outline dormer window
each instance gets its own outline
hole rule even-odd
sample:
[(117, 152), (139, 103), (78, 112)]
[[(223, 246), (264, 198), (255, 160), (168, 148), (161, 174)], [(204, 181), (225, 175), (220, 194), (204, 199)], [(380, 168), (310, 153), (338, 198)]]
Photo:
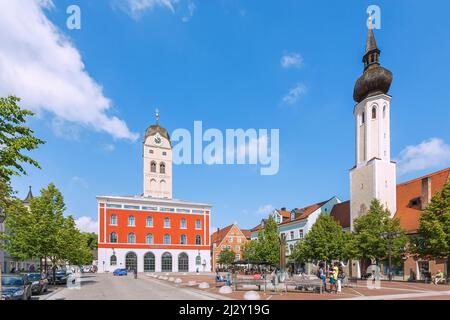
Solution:
[(421, 208), (421, 199), (422, 198), (418, 197), (413, 199), (409, 202), (409, 207), (412, 208)]

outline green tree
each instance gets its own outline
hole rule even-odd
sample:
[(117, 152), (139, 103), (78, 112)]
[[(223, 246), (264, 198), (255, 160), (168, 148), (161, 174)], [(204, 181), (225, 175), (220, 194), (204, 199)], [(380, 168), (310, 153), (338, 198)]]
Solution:
[(413, 251), (422, 257), (439, 258), (447, 258), (447, 275), (450, 275), (450, 181), (447, 181), (444, 186), (442, 191), (435, 194), (429, 204), (421, 215), (419, 224), (418, 235), (413, 242)]
[(13, 201), (7, 210), (5, 242), (5, 246), (12, 256), (21, 259), (38, 258), (47, 260), (47, 258), (51, 260), (54, 272), (55, 272), (58, 265), (68, 262), (71, 264), (86, 264), (92, 262), (92, 251), (88, 244), (95, 246), (91, 235), (82, 234), (76, 227), (75, 222), (72, 216), (64, 217), (64, 213), (66, 209), (63, 197), (60, 191), (51, 183), (48, 187), (41, 190), (40, 196), (33, 199), (30, 204), (30, 209), (25, 208), (20, 200)]
[(2, 247), (6, 249), (11, 256), (21, 260), (32, 259), (40, 257), (38, 243), (39, 234), (35, 218), (27, 208), (23, 205), (21, 200), (17, 199), (10, 200), (10, 202), (6, 210), (5, 232), (2, 236), (4, 241)]
[(242, 259), (246, 261), (253, 261), (257, 260), (256, 252), (257, 242), (256, 240), (249, 240), (251, 241), (247, 241), (242, 247)]
[(11, 176), (25, 174), (27, 174), (21, 163), (27, 163), (33, 166), (40, 168), (39, 163), (23, 152), (36, 149), (39, 145), (45, 142), (35, 137), (33, 130), (25, 125), (27, 117), (34, 114), (30, 111), (25, 109), (21, 109), (17, 104), (20, 100), (19, 98), (12, 96), (5, 98), (0, 98), (0, 179), (6, 181), (10, 181)]
[(38, 251), (42, 258), (47, 258), (51, 260), (53, 266), (56, 266), (60, 260), (64, 255), (65, 249), (64, 245), (61, 245), (61, 231), (64, 225), (64, 213), (66, 209), (63, 197), (61, 193), (52, 182), (45, 188), (41, 189), (40, 196), (33, 199), (30, 204), (30, 210), (36, 222), (36, 226), (38, 237)]
[(65, 217), (61, 230), (60, 228), (60, 235), (58, 238), (59, 242), (58, 246), (64, 247), (64, 251), (59, 259), (66, 261), (70, 264), (77, 265), (89, 264), (92, 262), (93, 258), (92, 252), (88, 245), (89, 239), (88, 235), (80, 232), (77, 228), (73, 217), (69, 215), (66, 219)]
[(87, 244), (91, 251), (92, 250), (96, 250), (98, 247), (98, 235), (95, 233), (83, 233), (86, 238), (86, 240)]
[(278, 226), (274, 218), (271, 216), (267, 221), (264, 226), (259, 232), (258, 237), (255, 248), (255, 255), (258, 260), (271, 263), (275, 265), (279, 264), (280, 256), (280, 243), (278, 231)]
[(349, 234), (344, 232), (338, 222), (330, 216), (325, 214), (321, 214), (303, 240), (300, 241), (295, 247), (290, 257), (298, 261), (311, 261), (316, 260), (320, 261), (345, 260), (349, 258), (348, 248), (349, 246)]
[(235, 253), (231, 250), (227, 248), (227, 249), (222, 250), (219, 256), (219, 260), (218, 261), (219, 263), (224, 265), (228, 265), (235, 261)]
[[(404, 255), (408, 239), (404, 231), (400, 226), (400, 221), (397, 219), (391, 219), (389, 210), (385, 209), (381, 203), (375, 198), (371, 204), (369, 211), (365, 214), (354, 221), (354, 231), (352, 245), (355, 258), (367, 260), (375, 260), (376, 264), (383, 260), (387, 259), (390, 253), (393, 261), (398, 263)], [(385, 236), (388, 234), (396, 235), (392, 237)]]

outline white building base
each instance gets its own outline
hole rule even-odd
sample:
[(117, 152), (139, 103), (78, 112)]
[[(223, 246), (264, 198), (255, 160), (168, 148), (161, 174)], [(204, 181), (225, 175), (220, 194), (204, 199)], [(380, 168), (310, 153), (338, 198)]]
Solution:
[[(211, 272), (210, 255), (210, 250), (185, 250), (149, 249), (115, 249), (105, 248), (98, 248), (98, 273), (111, 272), (118, 268), (126, 268), (126, 263), (125, 258), (128, 252), (134, 252), (137, 257), (137, 271), (140, 272)], [(155, 270), (144, 270), (144, 255), (149, 252), (153, 253), (155, 257)], [(162, 270), (162, 255), (168, 251), (172, 256), (172, 271)], [(178, 258), (180, 253), (186, 253), (188, 256), (188, 271), (183, 270), (181, 271), (178, 270)], [(112, 255), (115, 254), (118, 262), (114, 265), (110, 264)], [(200, 254), (200, 265), (197, 258)]]

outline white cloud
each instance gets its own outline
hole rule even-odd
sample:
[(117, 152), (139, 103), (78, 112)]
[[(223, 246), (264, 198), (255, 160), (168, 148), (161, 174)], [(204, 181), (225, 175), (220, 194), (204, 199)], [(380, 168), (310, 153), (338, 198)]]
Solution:
[(126, 139), (134, 141), (138, 138), (137, 134), (131, 132), (124, 121), (117, 117), (106, 114), (112, 107), (111, 100), (104, 96), (102, 88), (87, 72), (83, 63), (82, 58), (78, 50), (46, 16), (44, 10), (53, 8), (53, 2), (49, 0), (17, 0), (13, 1), (5, 0), (0, 0), (0, 95), (4, 96), (13, 94), (22, 98), (22, 105), (39, 113), (49, 112), (57, 117), (59, 121), (67, 121), (99, 131), (105, 132), (118, 139)]
[(289, 90), (289, 91), (283, 98), (283, 102), (289, 105), (292, 105), (296, 103), (300, 97), (302, 95), (306, 93), (307, 91), (307, 89), (305, 85), (301, 83), (297, 83), (295, 87)]
[(182, 17), (182, 21), (185, 22), (186, 22), (190, 21), (193, 16), (196, 9), (196, 5), (192, 2), (190, 2), (187, 7), (187, 11), (186, 15)]
[(446, 144), (442, 139), (436, 138), (432, 138), (419, 143), (421, 144), (408, 146), (401, 151), (399, 156), (396, 160), (398, 164), (398, 173), (403, 174), (415, 171), (430, 169), (434, 169), (445, 166), (450, 165), (450, 145)]
[(173, 13), (175, 12), (174, 5), (177, 1), (171, 0), (127, 0), (128, 4), (129, 10), (133, 13), (144, 11), (148, 9), (152, 9), (157, 6), (164, 7), (168, 9)]
[(98, 222), (93, 220), (91, 217), (83, 216), (81, 217), (76, 219), (75, 222), (78, 229), (82, 232), (94, 233), (98, 233)]
[(181, 15), (181, 20), (184, 22), (188, 22), (193, 16), (196, 9), (196, 6), (194, 2), (190, 0), (123, 0), (112, 0), (113, 7), (117, 7), (126, 13), (132, 18), (138, 21), (144, 13), (149, 10), (153, 10), (156, 8), (162, 8), (168, 10), (175, 15)]
[(293, 68), (291, 67), (299, 68), (302, 66), (303, 62), (303, 58), (300, 54), (296, 53), (291, 53), (284, 55), (281, 59), (281, 66), (284, 68)]
[(267, 216), (276, 209), (274, 207), (272, 204), (267, 204), (258, 208), (258, 210), (256, 212), (258, 215)]
[(69, 140), (79, 141), (81, 132), (80, 134), (81, 129), (80, 126), (76, 125), (57, 117), (55, 117), (54, 119), (53, 117), (51, 124), (51, 128), (54, 134), (59, 137)]

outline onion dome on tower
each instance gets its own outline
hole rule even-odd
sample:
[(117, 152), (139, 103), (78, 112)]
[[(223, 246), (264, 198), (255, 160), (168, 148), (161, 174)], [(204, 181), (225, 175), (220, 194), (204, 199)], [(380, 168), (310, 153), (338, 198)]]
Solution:
[(369, 24), (368, 35), (367, 37), (365, 53), (363, 57), (364, 69), (363, 75), (357, 80), (355, 84), (353, 98), (358, 103), (370, 96), (382, 93), (383, 94), (387, 94), (390, 88), (393, 78), (392, 72), (381, 66), (379, 62), (379, 57), (381, 52), (378, 48), (376, 42), (372, 28), (372, 23), (369, 16)]
[(159, 119), (159, 111), (157, 108), (156, 113), (156, 124), (151, 126), (147, 128), (144, 137), (144, 142), (147, 138), (147, 137), (151, 136), (157, 133), (161, 134), (160, 135), (168, 140), (170, 145), (171, 145), (170, 136), (167, 130), (159, 125), (158, 123)]

